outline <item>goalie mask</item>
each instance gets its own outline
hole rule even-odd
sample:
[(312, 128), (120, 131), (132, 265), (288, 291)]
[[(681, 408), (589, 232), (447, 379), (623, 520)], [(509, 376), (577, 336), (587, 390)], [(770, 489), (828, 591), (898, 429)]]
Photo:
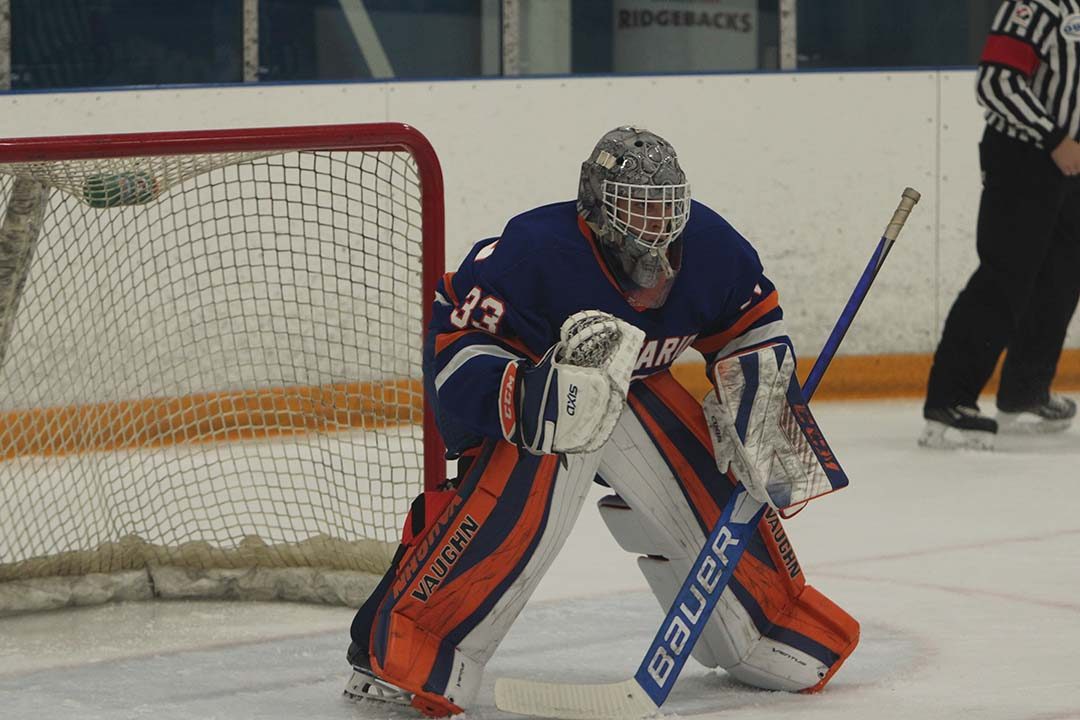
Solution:
[(599, 239), (602, 250), (629, 301), (640, 308), (658, 308), (664, 303), (681, 264), (681, 245), (679, 237), (689, 218), (690, 206), (690, 189), (672, 146), (662, 138), (646, 130), (630, 127), (619, 127), (605, 134), (582, 166), (577, 205), (579, 212)]

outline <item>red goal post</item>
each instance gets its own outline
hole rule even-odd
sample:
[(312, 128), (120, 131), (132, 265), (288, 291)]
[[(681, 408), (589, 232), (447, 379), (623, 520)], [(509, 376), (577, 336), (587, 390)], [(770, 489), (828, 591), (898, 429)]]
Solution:
[[(444, 450), (422, 387), (420, 352), (444, 258), (443, 180), (436, 152), (420, 132), (402, 123), (10, 139), (0, 143), (0, 396), (0, 531), (0, 613), (30, 609), (28, 583), (47, 585), (47, 607), (86, 602), (73, 594), (59, 600), (59, 584), (74, 593), (87, 576), (143, 575), (159, 567), (220, 576), (225, 589), (206, 593), (179, 588), (176, 595), (273, 597), (357, 604), (372, 580), (344, 580), (345, 589), (326, 589), (327, 576), (378, 572), (386, 565), (410, 499), (421, 486), (433, 487), (445, 478)], [(119, 589), (112, 597), (136, 596), (147, 591)], [(151, 588), (169, 584), (152, 576)]]

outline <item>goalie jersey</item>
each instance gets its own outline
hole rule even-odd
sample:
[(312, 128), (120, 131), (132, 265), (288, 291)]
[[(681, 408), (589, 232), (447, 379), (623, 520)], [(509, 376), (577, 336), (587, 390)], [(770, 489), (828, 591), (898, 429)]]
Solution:
[(789, 343), (775, 287), (765, 276), (756, 251), (724, 218), (703, 204), (693, 201), (688, 223), (680, 238), (681, 266), (666, 301), (660, 308), (643, 310), (631, 305), (613, 274), (599, 242), (578, 214), (574, 201), (540, 207), (510, 219), (501, 236), (477, 242), (456, 272), (449, 272), (440, 280), (424, 352), (425, 381), (450, 458), (490, 437), (502, 438), (497, 408), (499, 382), (507, 362), (521, 358), (537, 361), (559, 338), (559, 327), (568, 316), (581, 310), (600, 310), (632, 323), (647, 334), (632, 375), (635, 380), (666, 370), (689, 347), (701, 352), (709, 366), (717, 359), (770, 342)]

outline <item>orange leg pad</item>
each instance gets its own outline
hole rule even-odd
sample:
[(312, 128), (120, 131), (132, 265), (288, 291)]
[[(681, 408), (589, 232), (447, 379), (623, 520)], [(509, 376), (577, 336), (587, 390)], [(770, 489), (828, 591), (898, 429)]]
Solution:
[(815, 685), (804, 690), (805, 694), (819, 692), (829, 681), (856, 647), (860, 638), (860, 627), (858, 622), (828, 598), (811, 586), (806, 585), (793, 610), (799, 625), (821, 640), (823, 644), (835, 649), (840, 658), (833, 663), (825, 676)]

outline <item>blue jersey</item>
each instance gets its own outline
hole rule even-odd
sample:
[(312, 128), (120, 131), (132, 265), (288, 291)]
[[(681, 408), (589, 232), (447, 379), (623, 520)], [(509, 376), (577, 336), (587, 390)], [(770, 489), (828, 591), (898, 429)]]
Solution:
[(506, 363), (523, 358), (535, 361), (559, 340), (559, 329), (568, 316), (582, 310), (602, 310), (633, 324), (647, 334), (634, 370), (634, 380), (666, 370), (690, 346), (702, 353), (707, 363), (767, 342), (788, 342), (776, 290), (764, 274), (756, 251), (727, 221), (706, 206), (694, 201), (688, 223), (682, 234), (682, 265), (662, 307), (643, 310), (630, 305), (604, 258), (597, 240), (579, 217), (573, 200), (541, 207), (510, 219), (501, 236), (476, 243), (457, 271), (447, 273), (439, 284), (424, 355), (425, 384), (433, 399), (440, 429), (451, 457), (487, 438), (503, 438), (496, 405), (499, 385)]

